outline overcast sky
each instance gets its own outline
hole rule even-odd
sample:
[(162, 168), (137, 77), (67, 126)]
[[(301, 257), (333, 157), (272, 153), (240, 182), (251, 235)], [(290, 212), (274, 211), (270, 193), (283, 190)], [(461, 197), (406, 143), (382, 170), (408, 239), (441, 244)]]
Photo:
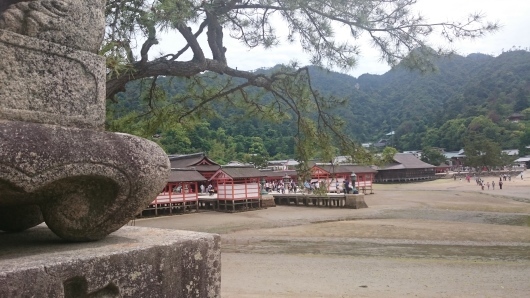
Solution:
[[(418, 0), (417, 10), (431, 22), (463, 20), (471, 13), (479, 12), (485, 14), (487, 20), (500, 22), (502, 28), (494, 34), (489, 34), (481, 39), (465, 41), (460, 41), (450, 44), (441, 44), (456, 50), (459, 54), (466, 55), (472, 53), (482, 53), (496, 56), (513, 47), (530, 48), (530, 0)], [(272, 49), (257, 48), (250, 50), (236, 43), (226, 40), (225, 44), (227, 48), (227, 57), (229, 65), (244, 70), (252, 70), (262, 67), (271, 67), (280, 63), (288, 63), (294, 59), (304, 65), (309, 64), (309, 58), (297, 44), (290, 44), (286, 42)], [(361, 54), (357, 67), (348, 73), (357, 77), (363, 73), (381, 74), (389, 70), (388, 66), (380, 62), (375, 50), (367, 43), (361, 47)], [(432, 45), (440, 45), (441, 39), (432, 39)]]

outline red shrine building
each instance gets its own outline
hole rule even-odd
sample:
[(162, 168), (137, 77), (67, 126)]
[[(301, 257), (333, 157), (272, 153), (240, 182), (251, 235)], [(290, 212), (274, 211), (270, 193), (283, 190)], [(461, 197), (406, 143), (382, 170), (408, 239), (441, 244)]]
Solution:
[(236, 209), (236, 205), (243, 205), (243, 207), (252, 208), (258, 208), (260, 204), (260, 188), (259, 184), (262, 176), (262, 174), (259, 170), (252, 166), (223, 166), (209, 179), (215, 187), (217, 193), (218, 209), (220, 210), (224, 209), (225, 210), (231, 209), (232, 211)]
[(337, 192), (337, 181), (339, 190), (341, 192), (343, 188), (343, 184), (345, 180), (350, 181), (352, 172), (356, 174), (356, 188), (361, 192), (365, 194), (369, 191), (369, 193), (373, 194), (373, 184), (377, 171), (367, 166), (344, 164), (318, 163), (311, 168), (311, 182), (316, 182), (325, 183), (328, 187), (328, 192)]

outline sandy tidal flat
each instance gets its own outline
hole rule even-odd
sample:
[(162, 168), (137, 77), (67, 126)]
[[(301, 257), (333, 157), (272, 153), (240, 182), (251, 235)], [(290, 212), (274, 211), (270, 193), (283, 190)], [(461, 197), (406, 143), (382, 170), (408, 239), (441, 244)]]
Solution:
[[(526, 180), (514, 179), (505, 182), (503, 189), (482, 190), (475, 183), (450, 179), (419, 183), (375, 185), (375, 194), (364, 197), (370, 208), (360, 210), (285, 206), (238, 213), (207, 212), (137, 220), (135, 225), (154, 227), (220, 233), (222, 237), (222, 297), (487, 297), (530, 297), (530, 178), (528, 170), (523, 176)], [(498, 182), (498, 177), (487, 177), (486, 181)]]

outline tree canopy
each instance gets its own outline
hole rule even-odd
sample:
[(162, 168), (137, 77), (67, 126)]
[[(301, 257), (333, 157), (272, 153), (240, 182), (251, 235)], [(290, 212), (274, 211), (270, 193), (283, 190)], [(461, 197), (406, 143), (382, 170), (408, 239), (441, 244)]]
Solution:
[(478, 135), (474, 136), (467, 140), (464, 148), (466, 156), (466, 165), (479, 168), (481, 170), (489, 167), (500, 166), (503, 162), (501, 158), (501, 149), (498, 144), (482, 135)]
[[(296, 154), (303, 160), (315, 154), (315, 144), (323, 145), (321, 155), (328, 155), (333, 146), (350, 150), (351, 155), (362, 156), (361, 151), (339, 131), (343, 121), (330, 113), (330, 109), (344, 104), (344, 99), (324, 96), (312, 87), (308, 67), (299, 67), (295, 64), (278, 68), (270, 73), (239, 70), (231, 66), (226, 55), (226, 38), (232, 38), (249, 48), (275, 46), (282, 42), (289, 42), (310, 54), (312, 64), (325, 67), (347, 69), (355, 67), (360, 50), (358, 41), (362, 34), (371, 38), (373, 48), (379, 52), (381, 59), (392, 65), (400, 63), (409, 67), (427, 70), (433, 67), (431, 56), (450, 54), (450, 51), (430, 45), (427, 40), (431, 34), (440, 33), (448, 42), (458, 38), (475, 38), (497, 29), (497, 24), (485, 22), (481, 14), (471, 14), (467, 20), (450, 22), (430, 22), (412, 10), (417, 0), (293, 0), (108, 0), (106, 8), (107, 25), (105, 39), (100, 53), (107, 57), (107, 98), (117, 100), (119, 92), (124, 91), (127, 83), (134, 80), (148, 79), (149, 86), (142, 94), (150, 108), (149, 113), (135, 116), (151, 117), (147, 124), (153, 127), (168, 125), (191, 125), (198, 120), (212, 114), (212, 105), (220, 103), (242, 108), (247, 115), (278, 121), (290, 120), (296, 127)], [(157, 84), (158, 77), (182, 77), (187, 91), (170, 99)], [(172, 36), (180, 43), (174, 49), (166, 49), (169, 53), (152, 53), (162, 33)], [(191, 58), (185, 58), (187, 52), (192, 53)], [(349, 32), (346, 39), (343, 31)]]
[(440, 151), (430, 147), (429, 147), (422, 149), (422, 153), (421, 160), (429, 164), (437, 166), (442, 165), (444, 164), (447, 159), (446, 158)]

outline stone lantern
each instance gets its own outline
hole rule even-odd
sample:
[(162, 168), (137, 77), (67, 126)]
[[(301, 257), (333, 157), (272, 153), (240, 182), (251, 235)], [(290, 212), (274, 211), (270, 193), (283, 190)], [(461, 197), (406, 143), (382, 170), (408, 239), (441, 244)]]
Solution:
[(350, 176), (351, 185), (352, 189), (352, 194), (358, 194), (358, 190), (356, 188), (356, 184), (357, 176), (353, 171), (352, 174)]
[(265, 177), (261, 177), (260, 181), (261, 189), (261, 195), (265, 195), (268, 194), (268, 193), (265, 188), (265, 182), (266, 184)]

